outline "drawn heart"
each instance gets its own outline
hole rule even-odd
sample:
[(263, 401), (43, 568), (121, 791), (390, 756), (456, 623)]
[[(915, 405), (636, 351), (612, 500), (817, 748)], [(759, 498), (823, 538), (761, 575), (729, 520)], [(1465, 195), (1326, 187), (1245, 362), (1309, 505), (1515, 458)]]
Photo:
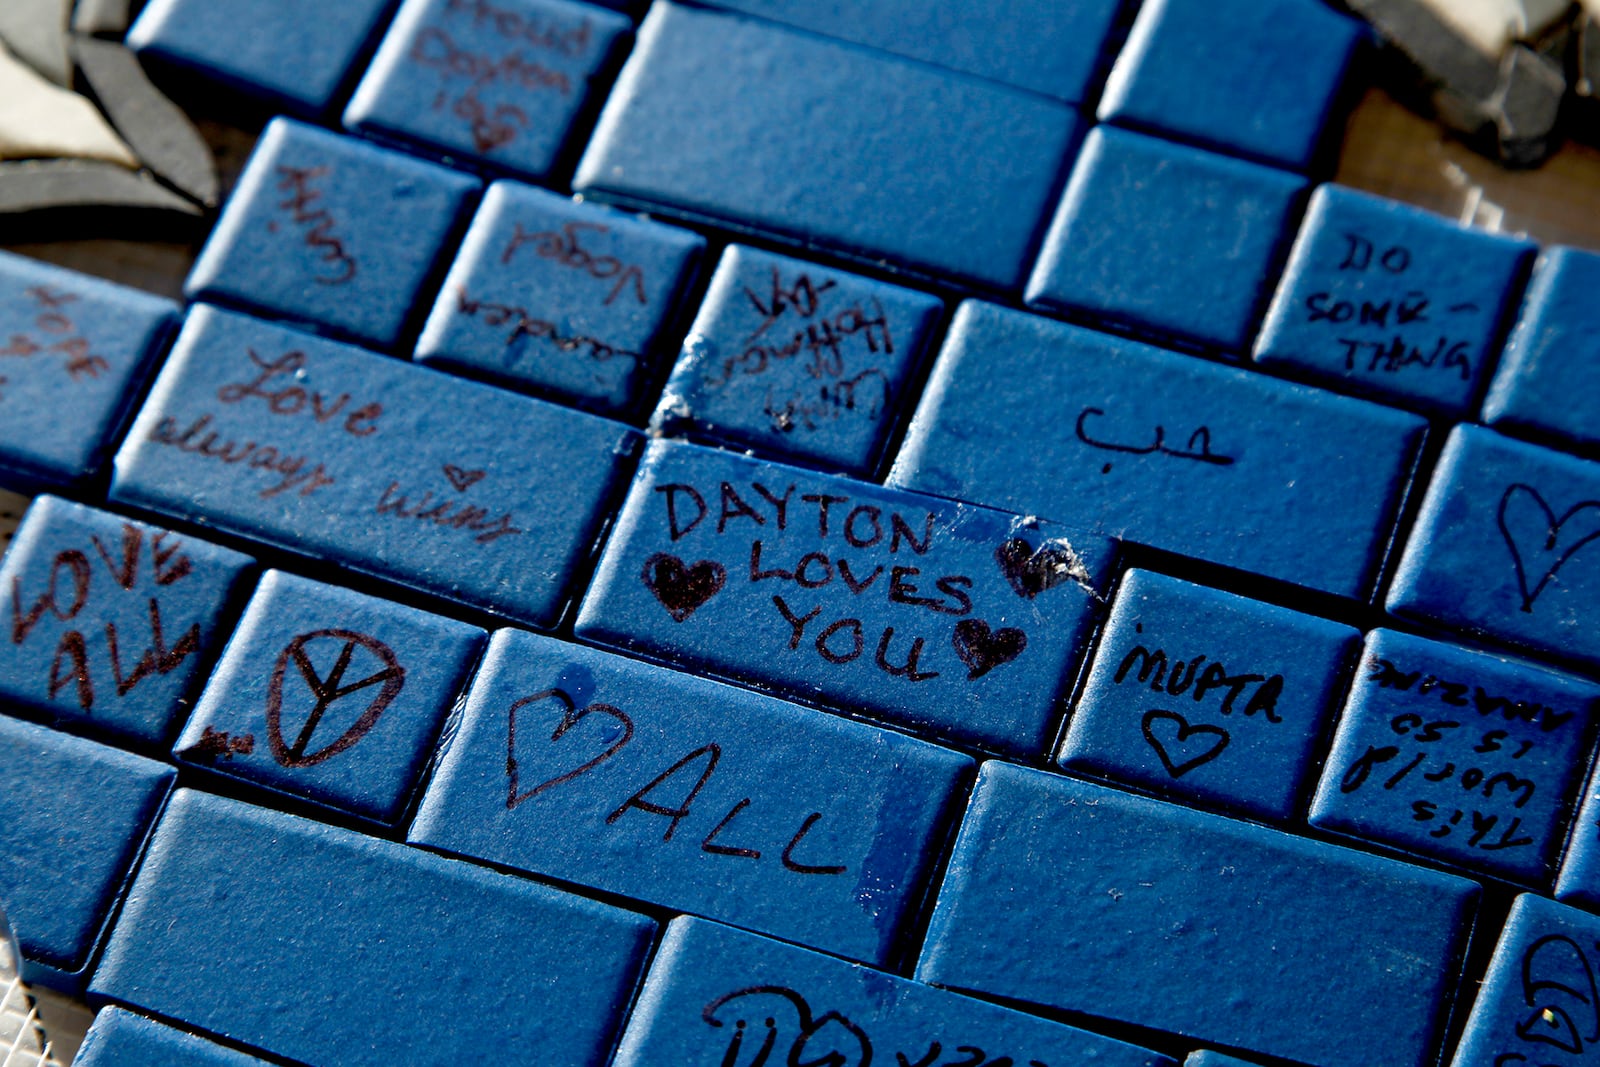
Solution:
[[(508, 716), (506, 767), (508, 786), (506, 805), (508, 811), (546, 790), (572, 780), (592, 770), (618, 753), (632, 739), (634, 728), (631, 719), (617, 707), (601, 703), (592, 703), (576, 711), (573, 699), (563, 690), (557, 688), (544, 690), (519, 700), (511, 705)], [(548, 700), (554, 700), (561, 709), (561, 718), (550, 737), (552, 744), (560, 741), (567, 733), (593, 713), (605, 716), (622, 725), (622, 735), (602, 752), (571, 770), (546, 780), (524, 792), (519, 792), (519, 765), (516, 757), (519, 714), (531, 707)]]
[(641, 579), (676, 622), (683, 622), (720, 591), (725, 582), (726, 572), (723, 565), (705, 559), (688, 566), (676, 556), (666, 553), (657, 553), (646, 559)]
[[(1177, 778), (1215, 759), (1229, 744), (1231, 738), (1225, 729), (1207, 724), (1193, 725), (1177, 713), (1152, 708), (1141, 719), (1141, 730), (1146, 740), (1156, 753), (1170, 776)], [(1175, 754), (1181, 757), (1175, 762), (1173, 758)], [(1191, 744), (1197, 738), (1202, 740)]]
[(445, 464), (442, 469), (450, 484), (459, 492), (465, 492), (487, 475), (485, 470), (467, 470), (451, 464)]
[(1070, 548), (1057, 544), (1045, 543), (1036, 550), (1023, 538), (1012, 538), (1003, 543), (995, 552), (995, 557), (1012, 588), (1020, 596), (1031, 600), (1043, 592), (1073, 578), (1075, 572), (1081, 570), (1080, 562)]
[(1006, 627), (992, 632), (986, 621), (975, 619), (963, 619), (955, 625), (952, 637), (952, 646), (959, 657), (968, 668), (968, 680), (975, 680), (997, 667), (1015, 660), (1027, 647), (1027, 636), (1021, 629)]
[(1498, 525), (1511, 553), (1522, 597), (1521, 611), (1531, 613), (1534, 603), (1548, 584), (1575, 553), (1600, 537), (1600, 500), (1578, 502), (1558, 519), (1537, 490), (1524, 484), (1511, 484), (1504, 493), (1498, 509)]

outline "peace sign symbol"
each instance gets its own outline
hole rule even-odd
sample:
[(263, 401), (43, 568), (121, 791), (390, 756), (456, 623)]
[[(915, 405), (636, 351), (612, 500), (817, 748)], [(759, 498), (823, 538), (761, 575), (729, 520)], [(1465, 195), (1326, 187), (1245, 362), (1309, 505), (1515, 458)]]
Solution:
[[(368, 635), (341, 629), (323, 629), (299, 635), (288, 644), (278, 658), (269, 685), (266, 710), (268, 737), (273, 757), (283, 766), (294, 768), (311, 766), (337, 755), (360, 741), (374, 726), (404, 685), (405, 670), (387, 645)], [(307, 753), (307, 749), (328, 707), (351, 694), (381, 684), (381, 689), (345, 732), (323, 748)], [(281, 729), (282, 709), (285, 683), (291, 661), (309, 689), (314, 703), (293, 743), (286, 746)], [(320, 675), (307, 651), (307, 646), (324, 638), (344, 643), (326, 677)], [(379, 669), (360, 680), (345, 684), (344, 677), (359, 649), (378, 660)]]

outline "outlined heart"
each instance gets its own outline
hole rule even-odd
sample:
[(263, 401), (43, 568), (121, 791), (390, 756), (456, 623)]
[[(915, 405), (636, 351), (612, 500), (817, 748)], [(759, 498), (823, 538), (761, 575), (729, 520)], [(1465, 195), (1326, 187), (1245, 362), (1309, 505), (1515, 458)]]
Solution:
[(986, 621), (968, 618), (957, 623), (952, 634), (952, 647), (968, 669), (968, 680), (975, 680), (997, 667), (1011, 662), (1021, 655), (1027, 645), (1026, 634), (1019, 628), (1005, 627), (993, 632)]
[(459, 492), (465, 492), (486, 476), (486, 470), (467, 470), (452, 464), (445, 464), (442, 468), (443, 472), (453, 487)]
[(1070, 548), (1057, 544), (1044, 543), (1037, 550), (1025, 539), (1012, 537), (995, 550), (995, 558), (1005, 576), (1017, 595), (1030, 600), (1047, 590), (1072, 579), (1081, 568), (1080, 562)]
[[(563, 690), (553, 687), (518, 700), (511, 705), (508, 714), (506, 765), (508, 784), (506, 807), (511, 810), (540, 793), (572, 780), (594, 769), (616, 755), (632, 739), (634, 728), (631, 719), (617, 707), (601, 703), (592, 703), (580, 709), (575, 709), (575, 701)], [(548, 700), (554, 701), (561, 712), (561, 717), (549, 739), (552, 744), (559, 742), (570, 731), (591, 715), (600, 714), (622, 725), (622, 735), (603, 751), (569, 771), (546, 780), (524, 792), (519, 791), (520, 779), (517, 755), (519, 714)]]
[(1217, 758), (1231, 741), (1229, 733), (1220, 727), (1206, 724), (1192, 724), (1180, 714), (1159, 709), (1150, 709), (1141, 718), (1141, 730), (1146, 741), (1156, 753), (1169, 775), (1175, 779)]
[(1600, 500), (1583, 501), (1574, 505), (1558, 518), (1539, 492), (1531, 486), (1518, 483), (1509, 486), (1502, 497), (1497, 516), (1499, 528), (1511, 553), (1522, 599), (1521, 610), (1530, 614), (1536, 600), (1565, 564), (1581, 549), (1600, 537)]
[(726, 580), (725, 567), (713, 561), (703, 559), (689, 566), (676, 556), (666, 553), (656, 553), (645, 561), (641, 578), (675, 622), (683, 622), (720, 591)]

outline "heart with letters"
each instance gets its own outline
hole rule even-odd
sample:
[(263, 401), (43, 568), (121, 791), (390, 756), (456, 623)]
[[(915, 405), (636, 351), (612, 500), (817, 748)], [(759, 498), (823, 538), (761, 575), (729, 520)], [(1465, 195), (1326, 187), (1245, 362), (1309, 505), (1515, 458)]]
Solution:
[(1058, 544), (1045, 543), (1036, 550), (1023, 538), (1010, 538), (996, 549), (995, 557), (1009, 583), (1018, 595), (1030, 600), (1047, 590), (1072, 579), (1080, 565), (1078, 559), (1070, 549)]
[(1522, 598), (1521, 611), (1532, 613), (1534, 603), (1557, 574), (1579, 550), (1600, 538), (1600, 501), (1582, 501), (1572, 506), (1559, 518), (1537, 490), (1525, 484), (1511, 484), (1504, 493), (1498, 509), (1498, 525), (1512, 556)]
[(977, 619), (963, 619), (954, 626), (952, 645), (958, 656), (968, 668), (968, 680), (974, 680), (985, 675), (995, 668), (1014, 661), (1027, 647), (1026, 633), (1010, 626), (993, 631), (987, 622)]
[[(547, 790), (568, 782), (594, 769), (616, 755), (632, 739), (634, 728), (631, 719), (616, 706), (594, 702), (578, 710), (570, 695), (557, 687), (541, 691), (512, 703), (508, 715), (506, 766), (508, 782), (506, 806), (509, 810)], [(614, 737), (606, 748), (573, 769), (547, 779), (525, 791), (520, 791), (520, 770), (517, 756), (519, 717), (534, 713), (547, 714), (558, 710), (561, 716), (549, 738), (550, 743), (555, 744), (593, 714), (611, 720), (609, 729), (596, 720), (596, 727), (586, 732), (593, 740), (604, 741)]]
[(703, 560), (689, 565), (676, 556), (666, 553), (657, 553), (646, 559), (641, 578), (675, 622), (683, 622), (721, 590), (726, 580), (725, 567), (713, 561)]
[(1141, 718), (1141, 728), (1144, 738), (1155, 752), (1169, 775), (1175, 779), (1217, 758), (1230, 742), (1230, 733), (1219, 727), (1206, 724), (1192, 724), (1180, 714), (1159, 709), (1150, 709)]

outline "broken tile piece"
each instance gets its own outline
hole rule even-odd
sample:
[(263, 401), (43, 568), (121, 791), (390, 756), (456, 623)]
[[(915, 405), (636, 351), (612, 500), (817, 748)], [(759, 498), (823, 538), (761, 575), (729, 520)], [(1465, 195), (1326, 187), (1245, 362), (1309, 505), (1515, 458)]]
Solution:
[(219, 203), (219, 182), (211, 150), (183, 112), (151, 83), (132, 52), (120, 43), (79, 36), (71, 45), (78, 68), (115, 128), (136, 152), (141, 162), (165, 180), (210, 208)]
[(131, 0), (78, 0), (73, 10), (72, 29), (76, 34), (89, 35), (108, 35), (120, 38), (127, 30), (131, 22)]
[(82, 206), (147, 209), (173, 212), (194, 218), (203, 215), (200, 207), (150, 179), (116, 165), (96, 160), (70, 159), (0, 161), (0, 216), (20, 214), (38, 210)]
[(9, 52), (0, 47), (0, 160), (29, 158), (72, 157), (103, 160), (137, 169), (139, 160), (86, 99), (51, 84)]
[[(0, 5), (0, 41), (29, 66), (59, 86), (71, 87), (72, 67), (67, 51), (66, 30), (72, 0), (5, 0)], [(7, 100), (7, 94), (0, 91), (0, 100)]]

